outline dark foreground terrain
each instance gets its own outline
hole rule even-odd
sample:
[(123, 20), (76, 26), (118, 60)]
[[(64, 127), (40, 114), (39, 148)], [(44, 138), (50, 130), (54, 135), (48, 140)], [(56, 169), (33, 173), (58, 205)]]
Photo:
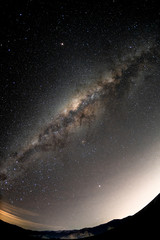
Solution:
[(160, 235), (160, 193), (156, 198), (152, 200), (149, 204), (140, 211), (134, 215), (125, 218), (120, 220), (114, 220), (110, 222), (96, 227), (70, 231), (61, 231), (57, 232), (51, 231), (41, 231), (43, 232), (36, 231), (26, 230), (22, 228), (6, 223), (0, 220), (0, 234), (1, 232), (0, 238), (1, 240), (10, 239), (21, 239), (26, 240), (35, 239), (69, 239), (78, 238), (76, 239), (88, 237), (89, 240), (118, 239), (145, 239), (146, 237), (149, 239), (159, 239)]

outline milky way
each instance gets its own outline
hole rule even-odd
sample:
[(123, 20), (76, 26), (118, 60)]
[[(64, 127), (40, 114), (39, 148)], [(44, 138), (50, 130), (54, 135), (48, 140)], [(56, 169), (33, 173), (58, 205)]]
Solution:
[[(65, 106), (64, 110), (55, 117), (52, 122), (43, 128), (31, 142), (31, 144), (23, 149), (19, 152), (12, 153), (8, 161), (7, 162), (7, 166), (14, 165), (16, 161), (18, 168), (17, 174), (21, 173), (32, 163), (33, 159), (38, 159), (40, 153), (53, 151), (55, 152), (60, 149), (65, 147), (70, 139), (70, 135), (74, 133), (77, 128), (83, 127), (83, 125), (87, 125), (89, 127), (99, 116), (101, 111), (105, 109), (105, 111), (114, 106), (113, 102), (118, 99), (118, 94), (122, 95), (126, 93), (131, 88), (133, 83), (131, 80), (134, 76), (138, 78), (138, 74), (143, 71), (144, 67), (146, 63), (147, 59), (153, 52), (157, 54), (153, 47), (149, 47), (146, 49), (140, 48), (139, 51), (135, 52), (130, 56), (127, 56), (125, 61), (115, 67), (115, 69), (109, 72), (95, 82), (86, 89), (82, 89), (80, 94), (79, 94), (72, 99), (70, 103)], [(4, 168), (0, 176), (1, 180), (9, 180), (6, 172), (8, 168)], [(16, 177), (15, 174), (9, 175), (11, 179)], [(123, 85), (123, 91), (119, 91)]]
[(0, 198), (1, 218), (5, 221), (30, 229), (46, 230), (79, 229), (85, 227), (90, 227), (133, 214), (142, 208), (159, 193), (160, 174), (160, 107), (160, 31), (159, 7), (151, 1), (134, 1), (124, 4), (119, 1), (103, 1), (92, 4), (88, 1), (47, 1), (39, 1), (24, 1), (18, 4), (5, 1), (2, 14), (4, 21), (2, 28), (3, 40), (0, 44), (3, 54), (2, 74), (1, 78), (0, 119), (1, 134), (0, 143)]

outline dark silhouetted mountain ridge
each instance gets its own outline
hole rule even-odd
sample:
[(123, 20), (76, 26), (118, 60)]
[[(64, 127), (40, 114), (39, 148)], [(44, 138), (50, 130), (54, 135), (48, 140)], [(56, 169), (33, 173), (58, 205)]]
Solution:
[(92, 228), (85, 228), (80, 230), (62, 231), (36, 231), (26, 230), (17, 226), (10, 224), (4, 222), (0, 220), (0, 225), (1, 239), (21, 239), (25, 240), (38, 239), (73, 239), (73, 238), (77, 239), (82, 238), (80, 239), (86, 238), (90, 240), (96, 240), (101, 239), (99, 240), (122, 239), (144, 239), (145, 237), (149, 239), (157, 239), (160, 234), (160, 194), (150, 202), (150, 203), (137, 213), (135, 215), (127, 217), (123, 219), (119, 219), (111, 221), (105, 224), (100, 225)]

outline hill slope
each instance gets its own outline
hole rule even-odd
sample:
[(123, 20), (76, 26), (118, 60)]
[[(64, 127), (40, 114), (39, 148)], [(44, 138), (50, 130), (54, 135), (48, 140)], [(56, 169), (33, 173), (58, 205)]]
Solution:
[(17, 226), (0, 221), (0, 225), (1, 239), (22, 239), (26, 240), (35, 239), (70, 239), (77, 238), (77, 239), (81, 238), (89, 237), (90, 240), (117, 239), (123, 238), (124, 239), (128, 239), (132, 238), (139, 239), (142, 237), (151, 237), (151, 239), (155, 239), (159, 235), (160, 229), (160, 223), (159, 219), (160, 215), (160, 193), (156, 198), (152, 200), (149, 204), (140, 211), (134, 215), (125, 218), (120, 220), (114, 220), (108, 223), (104, 224), (91, 228), (85, 228), (80, 230), (64, 231), (57, 231), (59, 232), (51, 231), (40, 231), (42, 232), (36, 231), (26, 230)]

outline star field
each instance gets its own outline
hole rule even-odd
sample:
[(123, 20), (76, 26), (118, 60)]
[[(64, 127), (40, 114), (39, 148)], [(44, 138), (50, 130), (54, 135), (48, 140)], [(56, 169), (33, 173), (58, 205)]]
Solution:
[(0, 45), (3, 56), (2, 70), (0, 115), (1, 119), (0, 160), (0, 175), (2, 220), (6, 221), (28, 228), (41, 230), (46, 229), (54, 230), (71, 229), (94, 226), (116, 218), (124, 217), (134, 213), (150, 201), (153, 197), (159, 193), (160, 168), (159, 159), (160, 155), (159, 148), (160, 133), (159, 129), (160, 115), (159, 109), (160, 97), (160, 72), (159, 68), (160, 58), (159, 26), (160, 20), (160, 10), (155, 1), (133, 1), (129, 4), (125, 4), (120, 1), (104, 1), (92, 4), (88, 1), (53, 1), (30, 1), (26, 0), (19, 4), (11, 1), (4, 1), (2, 17), (4, 23), (2, 29), (3, 35)]

